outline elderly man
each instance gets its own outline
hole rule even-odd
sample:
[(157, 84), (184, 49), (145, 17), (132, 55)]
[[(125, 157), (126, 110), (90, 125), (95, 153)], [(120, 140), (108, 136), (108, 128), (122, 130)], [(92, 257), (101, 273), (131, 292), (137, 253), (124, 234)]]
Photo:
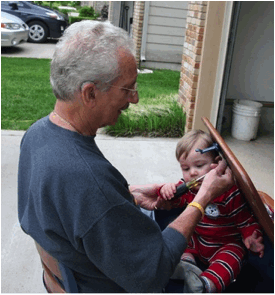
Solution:
[(177, 265), (191, 235), (202, 214), (203, 210), (210, 201), (232, 185), (232, 176), (229, 170), (224, 164), (220, 164), (207, 175), (198, 194), (195, 198), (196, 206), (190, 206), (162, 232), (156, 222), (141, 212), (140, 207), (150, 210), (156, 208), (169, 208), (169, 202), (161, 200), (157, 195), (160, 184), (128, 187), (127, 181), (106, 159), (96, 145), (95, 138), (98, 128), (115, 123), (122, 111), (128, 108), (130, 103), (138, 103), (138, 95), (136, 87), (137, 71), (132, 42), (126, 32), (106, 22), (83, 21), (70, 26), (57, 45), (51, 65), (51, 84), (57, 100), (53, 111), (30, 127), (22, 139), (19, 167), (18, 185), (19, 205), (19, 218), (22, 229), (48, 252), (72, 270), (80, 292), (161, 292), (167, 284)]

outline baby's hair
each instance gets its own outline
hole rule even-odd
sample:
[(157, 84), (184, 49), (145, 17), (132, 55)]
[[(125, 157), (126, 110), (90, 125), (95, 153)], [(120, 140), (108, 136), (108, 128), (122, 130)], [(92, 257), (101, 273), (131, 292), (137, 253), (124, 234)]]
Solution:
[[(202, 149), (210, 146), (214, 143), (210, 135), (207, 133), (201, 130), (192, 130), (184, 135), (180, 140), (177, 145), (176, 150), (176, 158), (179, 162), (180, 157), (184, 154), (184, 156), (186, 159), (191, 150), (196, 142), (200, 139), (201, 139), (205, 142), (205, 146), (198, 147)], [(218, 156), (217, 152), (213, 153), (212, 151), (213, 155), (213, 157)]]

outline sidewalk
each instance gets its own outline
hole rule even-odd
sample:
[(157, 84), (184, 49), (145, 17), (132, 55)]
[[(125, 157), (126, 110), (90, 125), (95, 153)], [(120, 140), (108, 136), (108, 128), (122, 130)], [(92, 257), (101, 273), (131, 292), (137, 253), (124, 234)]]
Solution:
[[(22, 232), (17, 219), (17, 171), (20, 141), (24, 133), (23, 131), (8, 131), (2, 130), (1, 136), (2, 140), (1, 150), (2, 162), (2, 205), (1, 209), (2, 217), (2, 248), (2, 293), (46, 293), (43, 286), (42, 279), (42, 270), (40, 261), (32, 239)], [(175, 150), (178, 139), (154, 138), (145, 138), (141, 137), (127, 138), (115, 138), (102, 134), (97, 134), (96, 141), (99, 147), (108, 160), (124, 175), (129, 184), (138, 184), (172, 182), (177, 182), (181, 177), (181, 172), (178, 164), (175, 158)], [(261, 138), (261, 141), (245, 142), (226, 137), (225, 140), (248, 173), (257, 189), (267, 193), (274, 199), (274, 172), (273, 168), (274, 158), (274, 140), (267, 138)]]

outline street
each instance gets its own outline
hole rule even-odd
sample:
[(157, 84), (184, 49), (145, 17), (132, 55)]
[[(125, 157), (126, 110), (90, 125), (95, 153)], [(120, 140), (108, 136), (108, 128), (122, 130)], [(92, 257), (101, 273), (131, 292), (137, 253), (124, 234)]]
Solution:
[(12, 47), (1, 47), (1, 56), (8, 57), (16, 57), (37, 58), (47, 58), (51, 59), (52, 58), (57, 41), (55, 40), (48, 40), (47, 43), (32, 43), (28, 42), (19, 44), (18, 46)]

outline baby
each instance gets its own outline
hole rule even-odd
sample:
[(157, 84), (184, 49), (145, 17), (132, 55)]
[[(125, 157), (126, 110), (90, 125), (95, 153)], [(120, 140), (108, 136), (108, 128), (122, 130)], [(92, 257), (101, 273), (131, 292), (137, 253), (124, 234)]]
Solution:
[[(185, 252), (183, 253), (181, 263), (184, 265), (185, 273), (183, 273), (186, 287), (185, 291), (190, 293), (207, 292), (211, 293), (216, 292), (222, 292), (231, 282), (235, 280), (241, 269), (242, 262), (247, 251), (246, 248), (257, 253), (263, 258), (264, 250), (263, 239), (259, 224), (255, 220), (236, 184), (231, 189), (215, 199), (205, 209), (205, 214), (197, 226)], [(182, 183), (196, 179), (210, 171), (215, 163), (221, 159), (217, 152), (213, 151), (202, 154), (194, 150), (199, 149), (203, 149), (213, 145), (210, 135), (200, 130), (196, 130), (188, 133), (183, 136), (177, 145), (176, 152), (176, 157), (179, 162), (183, 175), (183, 180), (176, 184), (172, 183), (165, 184), (159, 191), (159, 195), (164, 199), (173, 201), (173, 207), (183, 207), (192, 202), (200, 186), (196, 187), (179, 198), (172, 200), (176, 191), (176, 187)], [(197, 266), (195, 258), (197, 258), (209, 268), (202, 272)], [(203, 208), (198, 208), (203, 212)]]

